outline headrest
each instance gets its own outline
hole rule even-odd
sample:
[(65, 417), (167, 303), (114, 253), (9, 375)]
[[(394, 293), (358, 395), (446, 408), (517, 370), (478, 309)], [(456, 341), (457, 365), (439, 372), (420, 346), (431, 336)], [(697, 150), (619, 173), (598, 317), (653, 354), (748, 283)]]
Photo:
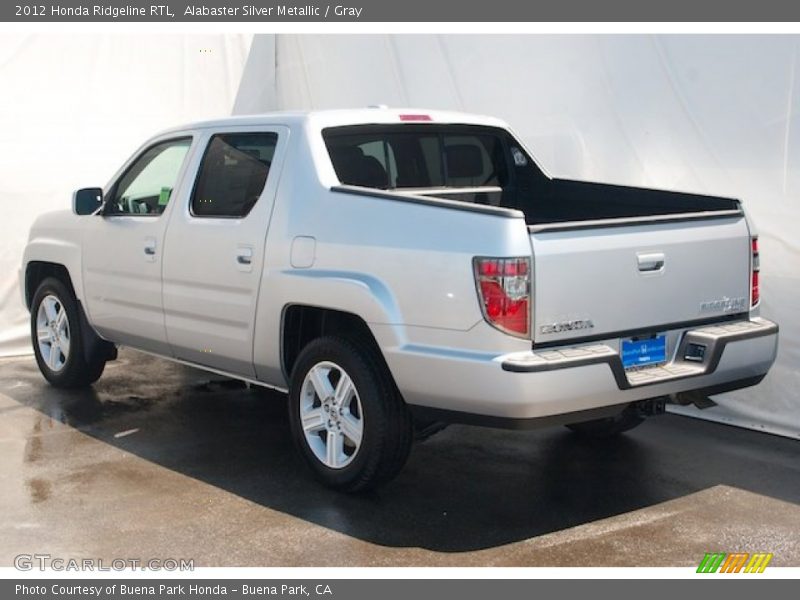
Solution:
[(444, 147), (448, 176), (458, 178), (473, 178), (482, 175), (484, 171), (483, 158), (480, 147), (473, 144), (457, 144)]
[(357, 146), (352, 146), (348, 145), (346, 146), (339, 146), (332, 150), (331, 155), (338, 161), (356, 161), (361, 159), (364, 155), (363, 150)]

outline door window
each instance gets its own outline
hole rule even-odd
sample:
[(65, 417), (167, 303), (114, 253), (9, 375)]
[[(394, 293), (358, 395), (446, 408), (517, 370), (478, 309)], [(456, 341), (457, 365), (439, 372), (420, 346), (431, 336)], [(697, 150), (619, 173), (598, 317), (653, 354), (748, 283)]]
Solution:
[(147, 216), (157, 216), (163, 213), (177, 184), (179, 174), (191, 144), (191, 137), (161, 142), (145, 150), (126, 171), (116, 184), (104, 208), (104, 214)]
[(191, 213), (197, 217), (243, 218), (249, 213), (263, 192), (278, 141), (278, 134), (269, 132), (248, 133), (216, 134), (211, 138), (203, 158), (191, 202)]

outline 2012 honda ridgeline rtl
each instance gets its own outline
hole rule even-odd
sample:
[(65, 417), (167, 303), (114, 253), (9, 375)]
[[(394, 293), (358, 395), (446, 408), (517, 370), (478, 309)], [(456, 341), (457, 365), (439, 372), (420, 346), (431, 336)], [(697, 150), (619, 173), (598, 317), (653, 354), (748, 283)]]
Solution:
[(31, 333), (39, 369), (54, 386), (73, 387), (93, 384), (120, 344), (288, 393), (290, 424), (300, 452), (326, 484), (354, 492), (386, 482), (402, 469), (414, 437), (431, 434), (441, 423), (456, 422), (513, 428), (560, 422), (583, 434), (605, 436), (628, 430), (670, 402), (707, 404), (709, 395), (757, 384), (776, 358), (778, 326), (759, 316), (758, 240), (738, 200), (556, 179), (547, 176), (505, 124), (493, 118), (443, 112), (379, 109), (241, 116), (175, 128), (147, 141), (105, 187), (77, 190), (72, 210), (42, 215), (32, 228), (21, 271), (24, 300), (31, 313)]

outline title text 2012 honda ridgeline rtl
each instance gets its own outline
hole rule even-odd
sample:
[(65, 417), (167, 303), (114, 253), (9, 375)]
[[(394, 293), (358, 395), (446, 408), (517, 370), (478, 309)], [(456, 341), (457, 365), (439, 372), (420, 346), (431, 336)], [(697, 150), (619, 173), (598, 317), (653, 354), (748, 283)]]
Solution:
[(299, 449), (315, 473), (328, 485), (355, 492), (388, 481), (403, 467), (414, 438), (425, 437), (447, 422), (517, 428), (559, 422), (584, 435), (607, 436), (630, 429), (671, 402), (707, 405), (709, 395), (757, 384), (777, 356), (777, 325), (759, 316), (759, 242), (738, 200), (556, 179), (545, 174), (506, 125), (497, 119), (455, 113), (380, 109), (241, 116), (175, 128), (147, 141), (105, 187), (76, 191), (72, 210), (42, 215), (32, 228), (21, 271), (36, 358), (43, 375), (57, 387), (87, 386), (97, 380), (120, 344), (288, 393), (290, 424)]

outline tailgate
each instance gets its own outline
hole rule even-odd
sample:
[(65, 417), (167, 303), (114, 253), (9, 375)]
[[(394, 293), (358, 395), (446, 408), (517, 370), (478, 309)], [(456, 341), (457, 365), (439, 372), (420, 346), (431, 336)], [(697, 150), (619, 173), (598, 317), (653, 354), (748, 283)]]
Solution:
[(748, 225), (741, 213), (736, 215), (675, 222), (635, 223), (623, 225), (616, 223), (595, 227), (587, 222), (576, 228), (553, 226), (530, 227), (534, 258), (533, 337), (537, 345), (589, 337), (597, 339), (632, 336), (638, 333), (653, 333), (679, 327), (684, 323), (708, 320), (748, 311), (750, 292), (750, 243)]

